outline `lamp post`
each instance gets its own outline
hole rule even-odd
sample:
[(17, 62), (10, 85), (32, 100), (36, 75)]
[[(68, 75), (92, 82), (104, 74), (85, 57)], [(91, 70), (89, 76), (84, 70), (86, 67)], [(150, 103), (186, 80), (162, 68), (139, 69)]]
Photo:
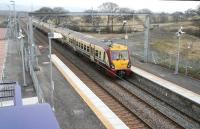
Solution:
[(181, 37), (185, 32), (182, 31), (182, 25), (178, 31), (177, 33), (176, 31), (176, 35), (178, 38), (178, 46), (177, 51), (178, 53), (177, 54), (176, 65), (174, 74), (178, 74), (179, 67), (180, 55), (180, 41)]
[(128, 36), (127, 33), (127, 21), (125, 19), (123, 22), (123, 26), (125, 26), (125, 34), (126, 32), (125, 37), (125, 44), (127, 45)]
[(50, 32), (48, 33), (49, 45), (49, 51), (50, 65), (50, 78), (51, 92), (51, 96), (52, 110), (55, 111), (54, 106), (54, 85), (53, 78), (52, 75), (53, 77), (52, 72), (52, 65), (51, 52), (52, 54), (51, 49), (52, 45), (51, 44), (51, 39), (55, 39), (62, 38), (62, 35), (60, 33)]
[(15, 5), (15, 1), (12, 0), (9, 2), (13, 3), (10, 5), (13, 5), (14, 19), (14, 38), (16, 41), (16, 16)]

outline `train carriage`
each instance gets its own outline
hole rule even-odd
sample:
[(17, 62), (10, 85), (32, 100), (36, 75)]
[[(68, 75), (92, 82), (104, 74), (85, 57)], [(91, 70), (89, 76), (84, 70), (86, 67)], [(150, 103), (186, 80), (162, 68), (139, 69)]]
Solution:
[[(80, 33), (69, 29), (57, 28), (51, 26), (54, 32), (57, 32), (62, 34), (64, 38), (64, 43), (68, 45), (73, 48), (73, 50), (83, 55), (91, 60), (91, 62), (94, 62), (103, 69), (111, 76), (118, 76), (123, 77), (128, 76), (132, 74), (132, 71), (130, 70), (131, 64), (129, 52), (127, 46), (117, 43), (107, 42), (98, 40), (91, 36)], [(41, 30), (46, 32), (46, 33), (50, 32), (48, 23), (39, 22), (35, 20), (33, 22), (35, 26)]]

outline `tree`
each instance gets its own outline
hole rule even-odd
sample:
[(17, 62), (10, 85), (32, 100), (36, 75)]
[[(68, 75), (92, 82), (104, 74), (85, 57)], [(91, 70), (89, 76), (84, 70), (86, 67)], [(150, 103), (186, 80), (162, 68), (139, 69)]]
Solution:
[(53, 11), (54, 10), (48, 7), (43, 7), (41, 8), (40, 9), (35, 11), (35, 12), (42, 13), (52, 13)]
[(93, 13), (99, 12), (97, 10), (89, 9), (90, 10), (86, 10), (83, 12), (90, 13), (90, 15), (82, 16), (82, 19), (85, 21), (83, 22), (90, 23), (94, 26), (92, 27), (96, 27), (95, 28), (99, 27), (99, 25), (102, 20), (100, 16), (93, 15)]
[[(101, 12), (109, 12), (114, 13), (118, 11), (119, 7), (116, 3), (109, 2), (105, 2), (107, 3), (104, 3), (98, 7)], [(111, 20), (111, 25), (112, 29), (111, 27), (111, 32), (113, 32), (113, 19), (116, 17), (112, 16), (108, 16), (107, 24), (108, 30), (109, 32), (110, 30), (110, 26), (109, 28), (110, 22), (110, 18)]]
[(152, 14), (153, 12), (151, 10), (147, 9), (141, 9), (137, 11), (137, 13), (144, 14)]
[[(68, 13), (69, 11), (64, 9), (63, 7), (56, 7), (54, 8), (53, 9), (53, 13)], [(55, 20), (54, 18), (55, 22), (55, 25), (57, 25), (61, 24), (61, 21), (67, 18), (68, 20), (69, 16), (62, 17), (58, 16), (56, 16)]]
[(196, 10), (192, 9), (189, 9), (185, 11), (185, 16), (189, 18), (190, 17), (192, 17), (196, 15), (197, 14)]
[[(119, 8), (118, 12), (121, 13), (135, 13), (135, 11), (128, 8)], [(125, 16), (118, 16), (118, 20), (122, 21), (125, 20), (129, 20), (134, 17), (131, 15), (127, 15)]]
[[(35, 12), (40, 13), (52, 13), (53, 11), (54, 10), (48, 7), (43, 7), (41, 8), (40, 9), (35, 11)], [(42, 21), (47, 22), (49, 20), (46, 18), (44, 19), (42, 18), (45, 18), (43, 16), (39, 16), (39, 19), (42, 19), (44, 20)]]
[(177, 23), (178, 22), (183, 18), (183, 13), (178, 11), (177, 11), (173, 13), (172, 14), (173, 21)]
[(163, 23), (168, 22), (168, 14), (164, 12), (163, 12), (159, 14), (160, 19), (160, 23)]

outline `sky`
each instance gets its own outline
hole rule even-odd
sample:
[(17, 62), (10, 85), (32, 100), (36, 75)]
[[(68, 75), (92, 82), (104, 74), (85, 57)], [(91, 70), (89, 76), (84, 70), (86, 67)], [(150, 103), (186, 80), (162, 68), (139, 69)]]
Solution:
[[(34, 11), (35, 10), (39, 9), (39, 8), (44, 6), (53, 7), (63, 7), (68, 10), (74, 12), (78, 11), (83, 11), (87, 9), (97, 9), (99, 5), (100, 5), (105, 2), (111, 2), (115, 3), (119, 5), (119, 7), (126, 7), (132, 9), (137, 10), (145, 8), (149, 9), (154, 12), (167, 12), (171, 13), (177, 11), (184, 11), (190, 8), (195, 9), (196, 9), (199, 4), (200, 6), (200, 1), (170, 1), (152, 0), (15, 0), (16, 6), (16, 10)], [(0, 0), (0, 10), (8, 10), (8, 5), (10, 5), (10, 0)]]

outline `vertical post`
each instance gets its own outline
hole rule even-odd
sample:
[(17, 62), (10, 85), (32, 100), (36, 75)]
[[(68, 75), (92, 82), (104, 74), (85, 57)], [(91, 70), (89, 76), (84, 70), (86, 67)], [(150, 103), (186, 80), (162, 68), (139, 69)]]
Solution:
[(29, 17), (29, 34), (30, 48), (30, 53), (31, 55), (30, 60), (32, 61), (30, 61), (33, 66), (34, 68), (35, 66), (35, 59), (34, 61), (35, 57), (34, 49), (35, 45), (33, 39), (33, 30), (32, 21), (32, 17)]
[[(23, 70), (23, 85), (26, 86), (26, 75), (25, 75), (25, 62), (24, 62), (24, 42), (23, 42), (23, 38), (25, 37), (22, 35), (21, 25), (20, 22), (19, 22), (19, 37), (20, 39), (19, 40), (20, 40), (20, 46), (21, 46), (21, 56), (22, 56), (22, 70)], [(19, 20), (18, 20), (19, 21)]]
[(54, 106), (54, 84), (52, 74), (52, 65), (51, 52), (51, 39), (49, 36), (48, 40), (49, 38), (49, 51), (50, 65), (50, 78), (51, 92), (51, 100), (52, 106), (52, 110), (55, 111)]
[(148, 62), (148, 58), (149, 44), (149, 28), (150, 20), (149, 15), (146, 15), (145, 20), (144, 30), (145, 28), (144, 32), (145, 30), (144, 35), (145, 39), (144, 40), (144, 62), (148, 63), (146, 62)]
[(24, 84), (22, 85), (26, 86), (27, 85), (26, 82), (26, 78), (25, 69), (24, 56), (24, 45), (23, 38), (21, 38), (21, 48), (22, 62), (23, 74), (23, 78)]
[(180, 35), (178, 38), (178, 48), (177, 57), (175, 70), (174, 74), (178, 74), (179, 68), (179, 62), (180, 58), (179, 60), (180, 56)]

